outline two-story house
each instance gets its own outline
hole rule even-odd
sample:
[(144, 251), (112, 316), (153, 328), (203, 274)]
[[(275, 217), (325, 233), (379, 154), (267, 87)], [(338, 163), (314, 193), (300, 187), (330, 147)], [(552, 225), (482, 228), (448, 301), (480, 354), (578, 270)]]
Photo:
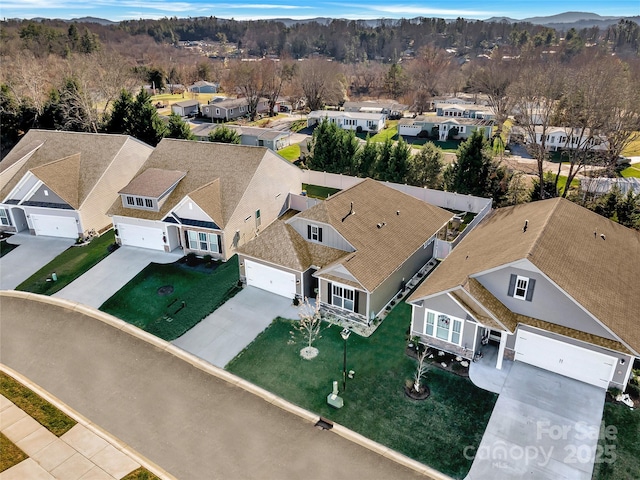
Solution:
[(152, 153), (152, 147), (129, 136), (30, 129), (0, 163), (0, 230), (12, 233), (27, 231), (35, 235), (76, 238), (94, 231), (99, 233), (111, 227), (111, 220), (106, 213), (118, 195), (118, 190), (126, 185)]
[(364, 322), (371, 320), (385, 307), (414, 275), (432, 259), (436, 234), (454, 216), (450, 212), (422, 201), (372, 179), (366, 179), (350, 188), (344, 190), (313, 206), (286, 219), (275, 222), (255, 239), (238, 250), (242, 276), (248, 284), (291, 298), (298, 297), (319, 298), (323, 309)]
[(287, 209), (289, 192), (299, 193), (301, 187), (300, 170), (267, 148), (227, 144), (169, 139), (163, 139), (158, 145), (132, 181), (119, 191), (120, 198), (113, 204), (109, 212), (112, 217), (117, 242), (121, 244), (170, 252), (180, 247), (186, 254), (191, 252), (201, 256), (208, 255), (225, 261), (235, 253), (237, 247), (252, 239)]
[(501, 369), (504, 359), (520, 361), (604, 388), (611, 386), (623, 388), (629, 379), (634, 357), (640, 356), (640, 298), (634, 291), (640, 266), (640, 233), (613, 222), (565, 199), (557, 198), (497, 210), (483, 220), (412, 294), (408, 301), (413, 305), (411, 334), (419, 336), (422, 343), (471, 359), (485, 348), (497, 348), (496, 368)]

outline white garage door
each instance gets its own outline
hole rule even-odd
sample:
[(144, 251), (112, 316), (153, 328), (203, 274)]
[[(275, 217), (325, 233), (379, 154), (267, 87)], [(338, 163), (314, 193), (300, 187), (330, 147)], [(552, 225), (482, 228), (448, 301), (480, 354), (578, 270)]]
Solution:
[(562, 375), (607, 389), (612, 378), (617, 361), (615, 357), (610, 356), (522, 330), (517, 333), (515, 359)]
[(296, 279), (294, 274), (270, 267), (251, 261), (245, 260), (245, 273), (248, 286), (253, 286), (289, 298), (293, 298), (296, 294)]
[(163, 231), (157, 228), (144, 227), (135, 225), (128, 225), (118, 224), (118, 234), (121, 240), (122, 245), (139, 247), (156, 250), (164, 250)]
[(31, 214), (30, 216), (34, 230), (36, 235), (71, 238), (76, 238), (79, 236), (77, 223), (75, 217), (66, 217), (46, 215)]

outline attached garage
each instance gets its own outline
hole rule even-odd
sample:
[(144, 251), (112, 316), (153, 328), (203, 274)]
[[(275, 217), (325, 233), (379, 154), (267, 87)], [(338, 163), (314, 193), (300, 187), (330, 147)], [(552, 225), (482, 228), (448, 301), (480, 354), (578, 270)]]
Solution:
[(164, 251), (163, 230), (160, 228), (146, 227), (135, 225), (119, 224), (117, 228), (119, 237), (122, 245), (131, 246)]
[(245, 273), (247, 285), (256, 287), (291, 299), (295, 297), (296, 293), (296, 278), (294, 274), (248, 260), (245, 260)]
[(35, 234), (36, 235), (69, 238), (77, 238), (79, 235), (78, 228), (75, 217), (67, 217), (48, 215), (31, 214), (30, 217)]
[(515, 359), (538, 367), (606, 389), (612, 379), (617, 362), (617, 358), (540, 335), (525, 330), (519, 329), (516, 340), (516, 350)]

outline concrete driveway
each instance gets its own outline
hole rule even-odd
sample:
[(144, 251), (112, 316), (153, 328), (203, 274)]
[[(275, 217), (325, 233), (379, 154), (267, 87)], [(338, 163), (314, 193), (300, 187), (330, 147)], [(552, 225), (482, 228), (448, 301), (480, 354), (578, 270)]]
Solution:
[(186, 351), (201, 358), (214, 365), (222, 368), (248, 345), (278, 317), (298, 319), (298, 308), (293, 306), (290, 299), (253, 287), (246, 287), (194, 327), (172, 343)]
[(95, 308), (99, 307), (144, 268), (152, 262), (161, 264), (174, 262), (182, 257), (182, 250), (177, 253), (170, 253), (134, 247), (124, 246), (118, 249), (80, 277), (55, 294), (53, 296), (81, 303)]
[(279, 407), (275, 397), (267, 401), (235, 385), (193, 366), (172, 353), (77, 311), (26, 299), (2, 297), (0, 349), (2, 363), (22, 374), (147, 458), (179, 479), (220, 479), (231, 480), (298, 479), (328, 480), (361, 478), (398, 480), (428, 478), (337, 434), (314, 427), (312, 423)]
[(75, 243), (75, 239), (31, 235), (27, 233), (18, 233), (8, 238), (6, 242), (19, 246), (0, 259), (0, 290), (12, 290), (37, 271)]
[[(466, 480), (515, 480), (519, 479), (554, 480), (591, 480), (605, 397), (606, 390), (519, 362), (514, 362), (503, 386), (478, 450), (468, 446), (463, 454), (475, 459)], [(608, 457), (606, 452), (597, 452), (598, 461), (606, 461)]]

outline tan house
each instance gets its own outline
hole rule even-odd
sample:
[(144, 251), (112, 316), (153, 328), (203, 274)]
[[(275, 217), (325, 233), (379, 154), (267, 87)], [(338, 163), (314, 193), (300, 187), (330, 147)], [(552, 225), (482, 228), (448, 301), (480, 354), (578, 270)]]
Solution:
[(169, 139), (163, 139), (130, 183), (119, 190), (120, 198), (114, 202), (109, 212), (116, 232), (116, 241), (121, 244), (170, 252), (180, 247), (186, 254), (192, 252), (200, 256), (208, 255), (225, 261), (235, 253), (237, 247), (246, 244), (288, 209), (289, 193), (300, 193), (301, 185), (300, 170), (267, 148), (217, 143)]
[(92, 231), (99, 233), (111, 227), (111, 220), (106, 212), (118, 197), (118, 190), (127, 184), (150, 155), (153, 148), (129, 136), (40, 130), (32, 129), (26, 133), (20, 141), (0, 163), (0, 230), (14, 233), (28, 230), (31, 234), (49, 236), (76, 238)]
[(640, 270), (640, 233), (613, 222), (565, 199), (551, 199), (497, 210), (479, 224), (432, 273), (407, 301), (413, 305), (411, 333), (420, 337), (423, 343), (470, 359), (487, 348), (495, 348), (497, 352), (496, 368), (501, 369), (504, 359), (520, 361), (604, 388), (612, 385), (621, 388), (628, 382), (634, 358), (640, 356), (640, 297), (634, 290)]
[(323, 308), (339, 315), (365, 322), (375, 317), (422, 267), (432, 259), (435, 235), (452, 218), (452, 214), (371, 179), (367, 179), (287, 219), (278, 221), (238, 251), (241, 264), (241, 275), (248, 284), (288, 297), (319, 297)]

